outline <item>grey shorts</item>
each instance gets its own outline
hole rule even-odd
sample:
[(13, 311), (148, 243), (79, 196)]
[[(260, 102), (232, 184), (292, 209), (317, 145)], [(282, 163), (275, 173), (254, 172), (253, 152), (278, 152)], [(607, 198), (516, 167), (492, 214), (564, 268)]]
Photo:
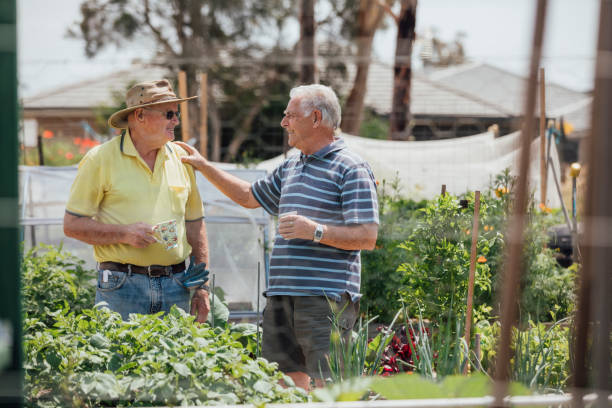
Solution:
[[(269, 296), (267, 301), (263, 317), (263, 332), (262, 351), (263, 357), (270, 361), (278, 363), (280, 370), (286, 373), (291, 372), (304, 372), (314, 378), (330, 378), (330, 369), (325, 356), (329, 354), (330, 344), (330, 335), (332, 327), (332, 312), (327, 298), (322, 296)], [(349, 337), (359, 312), (359, 302), (351, 302), (348, 294), (344, 294), (340, 302), (330, 301), (335, 313), (338, 314), (344, 308), (343, 312), (339, 315), (338, 320), (345, 339)]]

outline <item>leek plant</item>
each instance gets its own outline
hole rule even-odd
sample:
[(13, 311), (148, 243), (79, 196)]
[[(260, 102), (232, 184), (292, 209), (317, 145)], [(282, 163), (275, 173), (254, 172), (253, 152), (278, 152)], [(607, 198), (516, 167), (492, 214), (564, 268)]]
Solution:
[(358, 327), (356, 332), (351, 332), (348, 336), (343, 334), (343, 329), (339, 323), (339, 318), (344, 310), (343, 308), (338, 314), (332, 312), (332, 327), (330, 339), (330, 350), (327, 360), (331, 373), (330, 381), (336, 383), (352, 378), (364, 376), (371, 376), (379, 373), (381, 369), (381, 359), (384, 352), (394, 335), (393, 327), (400, 314), (401, 310), (397, 312), (392, 322), (388, 328), (383, 328), (370, 342), (368, 327), (378, 316), (371, 318), (364, 324), (363, 319), (359, 319)]

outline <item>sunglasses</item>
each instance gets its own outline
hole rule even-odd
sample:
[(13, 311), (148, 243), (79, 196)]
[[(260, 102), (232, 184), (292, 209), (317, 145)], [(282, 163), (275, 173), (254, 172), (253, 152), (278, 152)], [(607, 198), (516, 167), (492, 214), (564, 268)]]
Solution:
[(143, 109), (151, 110), (165, 114), (165, 116), (167, 120), (172, 120), (176, 115), (177, 120), (180, 120), (180, 112), (178, 111), (174, 111), (170, 110), (166, 111), (162, 111), (151, 108), (145, 108)]

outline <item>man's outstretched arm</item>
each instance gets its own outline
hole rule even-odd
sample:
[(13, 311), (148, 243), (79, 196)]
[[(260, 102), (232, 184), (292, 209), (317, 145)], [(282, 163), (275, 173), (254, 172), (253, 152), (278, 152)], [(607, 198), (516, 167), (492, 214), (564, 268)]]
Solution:
[(189, 155), (181, 158), (184, 163), (191, 164), (194, 168), (198, 170), (219, 190), (233, 201), (242, 206), (248, 208), (256, 208), (261, 206), (255, 198), (252, 192), (250, 183), (222, 170), (215, 167), (207, 160), (195, 149), (191, 146), (182, 142), (174, 142), (188, 152)]

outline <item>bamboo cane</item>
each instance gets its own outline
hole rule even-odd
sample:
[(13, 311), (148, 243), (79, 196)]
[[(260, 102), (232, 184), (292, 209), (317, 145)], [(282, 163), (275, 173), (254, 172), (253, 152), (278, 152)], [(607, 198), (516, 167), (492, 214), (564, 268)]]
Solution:
[(540, 178), (541, 200), (542, 205), (546, 205), (547, 186), (546, 169), (546, 139), (545, 135), (546, 129), (546, 107), (545, 84), (545, 72), (544, 68), (540, 68), (540, 128), (539, 126), (540, 132)]
[[(474, 285), (478, 235), (479, 225), (480, 195), (480, 191), (476, 191), (475, 194), (474, 213), (472, 231), (472, 237), (470, 259), (467, 305), (465, 328), (465, 332), (464, 336), (467, 347), (467, 356), (469, 359), (469, 349), (471, 333), (471, 325), (473, 302)], [(466, 364), (464, 368), (464, 374), (468, 373), (468, 364)]]
[(207, 122), (207, 107), (208, 103), (207, 96), (207, 73), (200, 73), (200, 86), (201, 88), (200, 105), (200, 151), (203, 157), (208, 158), (207, 150), (208, 141)]
[(210, 303), (211, 303), (211, 325), (214, 330), (215, 324), (214, 306), (215, 298), (215, 274), (212, 275), (212, 280), (211, 295), (212, 295)]
[[(610, 137), (612, 133), (612, 118), (609, 114), (612, 91), (611, 59), (612, 53), (612, 4), (606, 0), (601, 0), (593, 101), (592, 105), (591, 132), (588, 161), (589, 169), (587, 176), (587, 194), (584, 214), (585, 224), (584, 240), (582, 246), (584, 251), (583, 264), (579, 271), (579, 287), (575, 329), (573, 386), (575, 390), (574, 397), (574, 407), (582, 407), (584, 403), (582, 396), (591, 379), (593, 388), (598, 391), (599, 400), (594, 406), (601, 407), (609, 406), (610, 378), (610, 332), (612, 325), (612, 296), (612, 279), (610, 273), (612, 262), (611, 224), (612, 218), (612, 193), (609, 187), (612, 182), (612, 145)], [(599, 322), (592, 328), (592, 373), (588, 372), (587, 356), (589, 328), (589, 321)]]
[(257, 340), (256, 357), (260, 357), (260, 277), (261, 273), (260, 264), (261, 264), (258, 260), (257, 286), (257, 311), (256, 320)]
[(528, 198), (528, 177), (530, 157), (530, 149), (534, 131), (534, 116), (537, 85), (537, 76), (543, 41), (547, 4), (547, 0), (538, 0), (530, 65), (530, 72), (525, 104), (525, 110), (521, 135), (521, 147), (516, 194), (516, 200), (512, 215), (509, 223), (503, 273), (503, 289), (501, 301), (501, 328), (494, 377), (494, 407), (504, 407), (504, 397), (508, 388), (512, 328), (516, 321), (517, 309), (516, 300), (520, 294), (518, 286), (522, 273), (522, 265), (521, 258), (523, 254), (524, 240), (523, 236), (526, 219), (526, 213)]

